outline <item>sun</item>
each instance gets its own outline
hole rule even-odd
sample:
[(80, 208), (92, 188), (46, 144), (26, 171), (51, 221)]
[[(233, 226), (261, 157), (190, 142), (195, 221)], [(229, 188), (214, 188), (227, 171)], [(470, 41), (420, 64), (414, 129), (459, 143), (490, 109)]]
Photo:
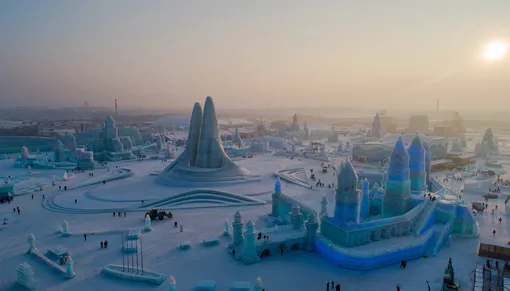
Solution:
[(495, 61), (499, 60), (503, 58), (507, 52), (507, 46), (505, 43), (499, 42), (494, 42), (489, 44), (485, 47), (483, 55), (486, 59), (491, 61)]

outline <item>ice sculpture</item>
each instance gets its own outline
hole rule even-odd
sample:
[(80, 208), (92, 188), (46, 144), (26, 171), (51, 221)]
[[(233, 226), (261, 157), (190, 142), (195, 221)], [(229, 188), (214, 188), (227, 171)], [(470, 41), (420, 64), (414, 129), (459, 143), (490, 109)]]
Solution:
[(399, 138), (390, 156), (390, 160), (388, 165), (388, 169), (385, 193), (384, 192), (382, 203), (382, 217), (388, 217), (402, 215), (407, 212), (408, 202), (410, 198), (410, 178), (409, 159), (409, 155), (403, 143), (402, 137)]
[(261, 259), (257, 253), (256, 246), (256, 239), (257, 233), (254, 228), (254, 224), (250, 219), (246, 225), (246, 229), (244, 234), (245, 238), (244, 242), (242, 258), (245, 263), (247, 264), (260, 262)]
[(360, 218), (360, 193), (356, 186), (357, 186), (358, 177), (351, 162), (347, 161), (346, 163), (342, 163), (339, 167), (337, 186), (335, 197), (335, 210), (334, 214), (335, 218), (338, 222), (353, 222), (358, 223)]
[(315, 212), (310, 212), (307, 217), (307, 221), (305, 222), (306, 234), (304, 245), (305, 250), (310, 252), (315, 250), (315, 238), (317, 234), (319, 228), (319, 224), (317, 216)]
[(146, 214), (145, 221), (145, 226), (144, 230), (146, 231), (150, 231), (152, 230), (151, 225), (151, 219), (149, 215), (150, 214)]
[(246, 181), (260, 180), (260, 176), (250, 175), (246, 169), (239, 167), (228, 157), (223, 148), (221, 139), (213, 101), (211, 97), (206, 98), (203, 114), (200, 104), (196, 103), (192, 113), (188, 136), (188, 142), (184, 152), (171, 164), (161, 173), (159, 181), (168, 185), (187, 184), (185, 185), (209, 182), (219, 183), (248, 182)]
[(28, 174), (32, 174), (32, 167), (33, 166), (29, 165), (27, 167), (28, 170), (27, 171)]
[(174, 277), (172, 276), (170, 276), (168, 283), (168, 291), (174, 291), (178, 290), (176, 288), (176, 282)]
[(36, 289), (38, 281), (35, 278), (35, 276), (33, 270), (31, 266), (25, 262), (23, 263), (18, 265), (17, 268), (17, 283), (23, 287), (29, 290), (33, 290)]
[(29, 152), (27, 147), (25, 146), (24, 145), (21, 149), (21, 159), (26, 161), (27, 160), (29, 156)]
[(260, 277), (257, 277), (257, 278), (254, 285), (254, 291), (262, 291), (263, 289), (263, 283)]
[(68, 181), (68, 176), (67, 172), (68, 171), (64, 172), (63, 177), (63, 181)]
[(52, 186), (55, 186), (56, 184), (56, 176), (53, 176), (52, 179)]
[(426, 151), (424, 147), (418, 134), (414, 138), (411, 144), (408, 149), (409, 157), (409, 164), (411, 184), (411, 191), (418, 194), (421, 194), (421, 191), (425, 190), (426, 186)]
[(67, 220), (64, 220), (63, 224), (62, 225), (62, 231), (61, 236), (65, 237), (70, 236), (69, 228)]
[(224, 225), (224, 231), (223, 235), (226, 236), (230, 236), (230, 221), (227, 219), (226, 218)]
[(29, 253), (35, 250), (36, 250), (36, 240), (33, 234), (29, 234), (28, 239), (29, 248), (28, 251)]

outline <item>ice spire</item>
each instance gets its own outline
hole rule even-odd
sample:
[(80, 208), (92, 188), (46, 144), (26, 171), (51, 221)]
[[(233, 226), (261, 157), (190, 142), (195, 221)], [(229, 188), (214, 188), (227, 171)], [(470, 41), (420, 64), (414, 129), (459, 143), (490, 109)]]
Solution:
[(381, 139), (383, 136), (384, 135), (382, 123), (378, 112), (374, 118), (372, 125), (371, 132), (371, 136), (375, 138)]
[(417, 192), (425, 190), (426, 182), (426, 158), (425, 160), (426, 151), (418, 134), (417, 133), (408, 149), (409, 156), (410, 156), (409, 162), (411, 185), (411, 190)]
[(200, 132), (202, 121), (202, 108), (199, 102), (196, 102), (193, 109), (189, 128), (187, 145), (186, 149), (186, 153), (188, 157), (189, 165), (194, 166), (196, 162), (199, 144)]
[(365, 178), (362, 182), (362, 187), (361, 185), (362, 192), (361, 196), (360, 215), (363, 219), (369, 216), (370, 200), (370, 184), (367, 178)]
[(382, 207), (382, 217), (389, 217), (402, 215), (406, 213), (408, 208), (408, 203), (410, 196), (410, 178), (409, 159), (409, 155), (403, 143), (402, 137), (399, 138), (390, 156), (385, 192), (383, 196)]
[(207, 97), (205, 102), (201, 128), (200, 131), (200, 137), (196, 162), (196, 166), (203, 168), (220, 168), (223, 164), (224, 159), (227, 157), (224, 151), (220, 135), (218, 128), (218, 124), (213, 101), (211, 97)]

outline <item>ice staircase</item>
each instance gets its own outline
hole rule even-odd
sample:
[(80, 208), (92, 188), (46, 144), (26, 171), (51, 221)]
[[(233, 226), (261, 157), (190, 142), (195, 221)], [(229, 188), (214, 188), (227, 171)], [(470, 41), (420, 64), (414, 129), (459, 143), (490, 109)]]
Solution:
[(439, 200), (431, 201), (427, 199), (424, 201), (425, 205), (423, 211), (417, 223), (415, 230), (415, 235), (420, 235), (424, 233), (434, 222), (435, 216), (435, 210)]

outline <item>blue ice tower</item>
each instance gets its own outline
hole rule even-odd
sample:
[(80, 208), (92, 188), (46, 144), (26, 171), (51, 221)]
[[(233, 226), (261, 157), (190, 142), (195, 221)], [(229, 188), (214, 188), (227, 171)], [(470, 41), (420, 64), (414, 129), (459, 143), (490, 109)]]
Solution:
[(388, 175), (385, 192), (382, 200), (382, 217), (389, 217), (402, 215), (406, 213), (408, 208), (408, 202), (410, 198), (410, 183), (409, 155), (404, 145), (401, 136), (397, 142), (390, 156), (390, 159), (388, 167)]
[(367, 218), (369, 215), (369, 210), (370, 204), (369, 206), (370, 201), (369, 196), (370, 198), (370, 184), (367, 178), (365, 178), (362, 183), (362, 187), (361, 188), (362, 190), (361, 199), (360, 214), (361, 218)]
[(428, 143), (426, 141), (422, 142), (426, 152), (425, 153), (425, 164), (426, 178), (427, 188), (429, 185), (431, 170), (431, 160), (432, 162), (431, 154), (430, 152)]
[(339, 167), (340, 169), (338, 175), (337, 188), (335, 198), (335, 205), (334, 218), (340, 223), (350, 222), (359, 223), (360, 219), (360, 190), (357, 189), (357, 185), (358, 177), (353, 167), (352, 163), (349, 161)]
[(414, 138), (411, 144), (408, 149), (409, 159), (409, 164), (411, 184), (411, 194), (418, 194), (421, 196), (422, 191), (426, 190), (426, 151), (424, 147), (418, 134)]

